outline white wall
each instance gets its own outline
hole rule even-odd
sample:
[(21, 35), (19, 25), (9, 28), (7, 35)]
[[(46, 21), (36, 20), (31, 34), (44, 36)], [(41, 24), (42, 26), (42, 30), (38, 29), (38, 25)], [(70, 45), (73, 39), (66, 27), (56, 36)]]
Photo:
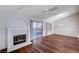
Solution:
[[(0, 49), (1, 49), (7, 48), (7, 39), (6, 28), (14, 27), (17, 28), (17, 27), (22, 28), (20, 27), (25, 28), (27, 28), (28, 32), (27, 30), (28, 34), (27, 32), (28, 36), (27, 37), (30, 41), (31, 39), (31, 38), (30, 34), (31, 36), (30, 31), (30, 20), (26, 18), (28, 17), (25, 17), (19, 14), (12, 12), (5, 12), (7, 11), (3, 9), (3, 10), (0, 11)], [(33, 17), (32, 19), (34, 20)]]
[[(78, 35), (78, 23), (79, 17), (79, 13), (76, 13), (76, 14), (62, 18), (60, 20), (60, 18), (56, 20), (52, 17), (50, 18), (45, 19), (46, 22), (51, 23), (52, 23), (52, 31), (47, 31), (46, 29), (46, 35), (57, 34), (69, 36), (76, 37), (78, 37), (79, 33)], [(64, 13), (64, 15), (65, 15), (65, 14)], [(61, 15), (61, 17), (62, 17), (62, 16)], [(53, 21), (53, 19), (54, 19), (54, 20)], [(50, 20), (51, 20), (51, 21), (50, 22)]]
[[(10, 12), (12, 13), (7, 13), (9, 12), (5, 13), (5, 10), (1, 10), (0, 15), (0, 49), (6, 48), (7, 46), (7, 40), (6, 36), (7, 36), (6, 32), (6, 28), (11, 27), (24, 27), (28, 29), (28, 32), (29, 30), (29, 21), (27, 20), (28, 21), (24, 21), (28, 18), (24, 18), (18, 14), (14, 13)], [(29, 37), (29, 31), (28, 33), (28, 39), (31, 39)]]
[(4, 34), (5, 36), (4, 32), (4, 28), (3, 30), (4, 26), (3, 19), (3, 13), (1, 8), (0, 11), (0, 49), (5, 47), (5, 41), (4, 38), (5, 40)]
[(54, 34), (66, 35), (67, 36), (78, 37), (77, 26), (77, 19), (79, 18), (79, 14), (75, 14), (75, 15), (70, 16), (59, 20), (54, 22)]

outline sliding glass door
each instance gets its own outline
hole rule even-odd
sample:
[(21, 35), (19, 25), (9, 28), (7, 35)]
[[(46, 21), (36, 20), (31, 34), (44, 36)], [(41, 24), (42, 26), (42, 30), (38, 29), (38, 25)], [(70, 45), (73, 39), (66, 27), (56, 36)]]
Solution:
[(31, 34), (32, 40), (35, 39), (42, 38), (43, 34), (43, 26), (42, 22), (32, 21), (31, 22)]

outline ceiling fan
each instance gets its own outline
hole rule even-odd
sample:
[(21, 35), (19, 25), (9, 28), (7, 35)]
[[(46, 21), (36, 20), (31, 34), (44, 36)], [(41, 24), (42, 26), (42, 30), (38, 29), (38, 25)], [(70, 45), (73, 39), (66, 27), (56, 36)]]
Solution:
[(56, 7), (52, 8), (48, 9), (50, 8), (46, 8), (44, 12), (42, 13), (47, 14), (50, 12), (54, 11), (58, 9), (58, 7)]

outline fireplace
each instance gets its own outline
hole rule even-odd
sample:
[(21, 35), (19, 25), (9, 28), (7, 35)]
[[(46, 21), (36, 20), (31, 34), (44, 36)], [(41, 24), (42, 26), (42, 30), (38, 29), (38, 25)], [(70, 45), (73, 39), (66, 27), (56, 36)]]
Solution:
[(13, 38), (13, 45), (16, 45), (21, 43), (26, 42), (26, 34), (22, 34), (18, 35), (14, 35)]

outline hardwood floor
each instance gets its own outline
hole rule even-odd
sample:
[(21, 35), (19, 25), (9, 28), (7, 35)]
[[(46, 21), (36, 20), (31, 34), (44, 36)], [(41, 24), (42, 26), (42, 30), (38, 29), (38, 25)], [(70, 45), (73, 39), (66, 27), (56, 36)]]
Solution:
[(55, 35), (52, 35), (42, 38), (34, 40), (33, 40), (31, 45), (27, 46), (24, 47), (11, 52), (9, 53), (79, 53), (79, 43), (78, 38), (71, 37), (59, 35), (53, 34)]
[(79, 43), (78, 38), (68, 37), (69, 36), (55, 35), (51, 35), (46, 37), (38, 39), (32, 41), (32, 45), (27, 46), (19, 49), (15, 51), (12, 52), (16, 53), (14, 52), (25, 53), (78, 53), (79, 51)]

